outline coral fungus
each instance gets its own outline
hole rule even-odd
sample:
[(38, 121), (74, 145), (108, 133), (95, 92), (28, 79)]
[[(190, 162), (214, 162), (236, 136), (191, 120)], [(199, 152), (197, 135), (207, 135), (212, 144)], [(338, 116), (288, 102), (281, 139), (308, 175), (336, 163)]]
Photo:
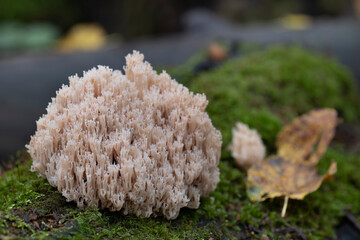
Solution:
[(230, 152), (231, 150), (232, 155), (235, 159), (237, 165), (242, 168), (246, 169), (250, 167), (254, 164), (262, 161), (265, 157), (266, 149), (262, 141), (261, 137), (256, 130), (252, 130), (245, 124), (238, 122), (235, 127), (232, 131), (233, 135), (232, 143), (229, 147)]
[(126, 57), (125, 74), (101, 65), (84, 73), (83, 77), (73, 76), (69, 78), (71, 84), (62, 87), (47, 108), (47, 113), (37, 121), (37, 130), (27, 147), (33, 159), (32, 170), (46, 176), (50, 184), (58, 189), (68, 201), (76, 201), (79, 207), (94, 205), (114, 211), (120, 210), (125, 214), (133, 214), (143, 217), (158, 213), (169, 219), (177, 218), (181, 207), (198, 208), (200, 201), (200, 197), (205, 196), (215, 189), (219, 179), (218, 165), (221, 152), (221, 134), (213, 126), (205, 110), (208, 103), (204, 94), (195, 95), (164, 72), (158, 75), (148, 62), (144, 62), (144, 56), (136, 51)]

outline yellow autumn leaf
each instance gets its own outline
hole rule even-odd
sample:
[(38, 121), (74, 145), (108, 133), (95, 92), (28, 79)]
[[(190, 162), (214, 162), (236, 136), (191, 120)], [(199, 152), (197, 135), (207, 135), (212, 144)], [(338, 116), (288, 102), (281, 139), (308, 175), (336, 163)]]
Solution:
[(248, 180), (247, 184), (248, 188), (248, 195), (251, 201), (262, 201), (268, 198), (271, 198), (283, 196), (288, 196), (289, 198), (301, 200), (309, 193), (316, 191), (320, 186), (323, 180), (334, 175), (337, 169), (335, 161), (332, 163), (326, 174), (322, 176), (318, 174), (317, 168), (314, 167), (307, 164), (293, 163), (278, 156), (271, 157), (261, 164), (257, 164), (248, 170)]
[(278, 149), (277, 155), (282, 157), (292, 162), (295, 162), (313, 165), (318, 163), (318, 162), (326, 150), (328, 145), (335, 134), (335, 129), (338, 122), (336, 110), (332, 109), (322, 109), (318, 110), (314, 110), (297, 118), (290, 124), (285, 126), (277, 136), (276, 145)]
[(277, 156), (270, 157), (262, 163), (255, 164), (248, 170), (247, 189), (248, 197), (253, 201), (262, 201), (266, 199), (284, 196), (285, 200), (282, 216), (284, 216), (286, 210), (287, 202), (289, 198), (301, 200), (308, 194), (317, 190), (325, 179), (329, 178), (336, 173), (337, 167), (335, 162), (332, 163), (326, 174), (322, 176), (318, 174), (316, 165), (326, 150), (328, 145), (333, 137), (338, 120), (336, 111), (332, 109), (322, 109), (318, 110), (314, 110), (307, 114), (303, 115), (296, 119), (290, 124), (284, 127), (277, 137), (277, 142), (278, 152)]

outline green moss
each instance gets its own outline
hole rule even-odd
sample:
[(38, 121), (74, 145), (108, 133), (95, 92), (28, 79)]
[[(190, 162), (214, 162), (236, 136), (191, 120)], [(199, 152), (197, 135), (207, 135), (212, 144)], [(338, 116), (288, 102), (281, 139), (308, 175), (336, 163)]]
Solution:
[[(62, 239), (83, 239), (85, 235), (90, 239), (170, 239), (188, 238), (191, 239), (207, 239), (212, 236), (218, 227), (215, 221), (206, 220), (194, 210), (185, 210), (181, 212), (181, 216), (177, 220), (169, 221), (161, 217), (154, 217), (146, 219), (139, 218), (132, 216), (125, 216), (117, 212), (101, 211), (95, 208), (91, 207), (85, 210), (78, 209), (75, 204), (66, 202), (57, 189), (50, 186), (44, 178), (38, 178), (35, 173), (29, 171), (31, 162), (29, 158), (28, 161), (13, 170), (6, 172), (6, 175), (0, 179), (0, 201), (0, 236), (14, 236), (29, 237), (39, 239), (45, 239), (51, 237)], [(27, 221), (27, 215), (33, 213), (37, 216), (35, 220)], [(35, 222), (42, 227), (39, 229), (36, 227)], [(222, 234), (222, 230), (218, 230), (218, 234)], [(62, 222), (60, 226), (57, 222), (59, 220)], [(60, 218), (56, 220), (54, 214)]]
[(7, 173), (0, 183), (0, 211), (9, 210), (15, 208), (23, 207), (29, 204), (33, 203), (39, 198), (45, 196), (42, 194), (34, 191), (34, 185), (40, 181), (44, 182), (44, 180), (40, 179), (34, 182), (28, 182), (27, 179), (35, 177), (35, 173), (29, 172), (29, 164), (21, 165), (11, 172)]
[[(293, 118), (314, 108), (325, 107), (331, 107), (337, 109), (341, 117), (348, 121), (354, 121), (360, 118), (360, 102), (357, 96), (354, 81), (348, 71), (334, 60), (307, 51), (299, 47), (272, 47), (262, 51), (255, 52), (244, 58), (227, 62), (222, 66), (192, 79), (189, 85), (190, 89), (196, 92), (205, 93), (209, 101), (207, 110), (212, 119), (215, 126), (221, 130), (224, 142), (223, 146), (225, 149), (231, 140), (231, 130), (236, 121), (242, 121), (259, 131), (270, 151), (274, 151), (274, 139), (281, 126)], [(227, 151), (223, 151), (223, 157), (228, 155)]]
[[(211, 237), (218, 239), (229, 237), (235, 239), (239, 236), (258, 237), (264, 234), (280, 239), (284, 236), (274, 230), (292, 227), (299, 229), (312, 239), (321, 239), (327, 236), (334, 236), (333, 228), (343, 214), (343, 209), (350, 209), (355, 213), (360, 213), (360, 194), (357, 190), (360, 186), (360, 178), (355, 167), (359, 164), (360, 158), (358, 154), (346, 153), (339, 149), (330, 148), (321, 162), (320, 169), (325, 170), (333, 159), (338, 163), (338, 172), (334, 181), (324, 183), (320, 190), (307, 196), (303, 201), (290, 200), (287, 217), (283, 219), (280, 215), (283, 199), (279, 198), (259, 203), (252, 203), (246, 198), (245, 179), (245, 173), (238, 170), (228, 161), (220, 162), (221, 180), (216, 190), (209, 197), (203, 198), (199, 210), (182, 209), (179, 217), (175, 220), (169, 221), (161, 217), (153, 217), (145, 219), (122, 215), (116, 212), (102, 211), (90, 207), (86, 210), (78, 209), (74, 203), (68, 203), (55, 188), (49, 186), (46, 180), (29, 171), (30, 161), (6, 173), (5, 178), (1, 179), (0, 196), (8, 195), (8, 199), (2, 198), (0, 216), (0, 236), (11, 236), (16, 235), (38, 239), (44, 239), (51, 237), (62, 239), (81, 239), (85, 236), (92, 239), (115, 239), (119, 238), (128, 239), (207, 239)], [(44, 228), (38, 229), (34, 226), (34, 221), (26, 222), (25, 216), (29, 211), (37, 214), (39, 223), (45, 221)], [(51, 230), (52, 223), (46, 220), (54, 213), (58, 215), (63, 227), (57, 225)]]

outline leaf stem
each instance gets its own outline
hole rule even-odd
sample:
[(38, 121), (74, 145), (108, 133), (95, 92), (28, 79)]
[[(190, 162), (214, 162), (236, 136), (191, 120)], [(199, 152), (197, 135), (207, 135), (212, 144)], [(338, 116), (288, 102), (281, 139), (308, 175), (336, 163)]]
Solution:
[(285, 217), (287, 207), (288, 203), (289, 196), (285, 196), (284, 203), (281, 214), (281, 217)]

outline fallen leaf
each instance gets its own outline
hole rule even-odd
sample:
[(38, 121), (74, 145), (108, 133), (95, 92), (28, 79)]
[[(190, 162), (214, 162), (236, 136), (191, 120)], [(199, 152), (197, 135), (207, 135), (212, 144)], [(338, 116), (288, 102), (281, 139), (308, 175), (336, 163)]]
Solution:
[(326, 150), (328, 145), (333, 137), (338, 120), (336, 111), (332, 109), (315, 110), (296, 119), (290, 124), (284, 127), (278, 135), (276, 144), (278, 148), (278, 154), (252, 166), (248, 171), (247, 190), (248, 197), (253, 201), (262, 201), (266, 199), (284, 196), (285, 200), (282, 215), (285, 215), (287, 204), (289, 198), (301, 200), (308, 194), (317, 190), (323, 181), (332, 177), (337, 172), (337, 167), (335, 162), (332, 163), (326, 174), (322, 176), (318, 174), (316, 165)]
[(279, 156), (271, 157), (261, 164), (257, 164), (248, 170), (247, 192), (251, 201), (262, 201), (268, 198), (273, 198), (283, 196), (288, 196), (289, 198), (301, 200), (308, 194), (317, 190), (320, 186), (323, 180), (330, 177), (335, 174), (337, 167), (335, 162), (332, 163), (325, 175), (319, 175), (317, 169), (307, 164), (295, 163), (289, 161)]
[(334, 136), (335, 132), (335, 128), (338, 122), (336, 110), (331, 109), (322, 109), (318, 110), (314, 110), (297, 118), (290, 124), (285, 126), (279, 134), (278, 134), (276, 143), (278, 150), (277, 155), (287, 159), (288, 161), (313, 165), (317, 163), (325, 152), (329, 143)]

